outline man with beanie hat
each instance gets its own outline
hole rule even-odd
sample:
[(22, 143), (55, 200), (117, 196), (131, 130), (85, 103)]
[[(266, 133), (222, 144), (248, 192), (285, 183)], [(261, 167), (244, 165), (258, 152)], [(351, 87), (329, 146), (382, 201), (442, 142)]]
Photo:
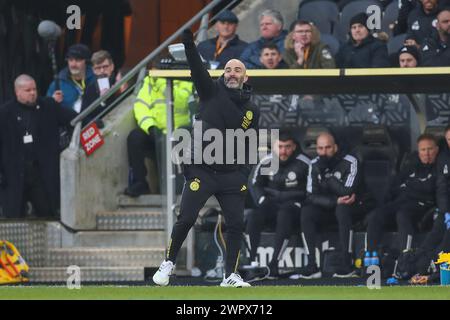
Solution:
[(350, 20), (350, 39), (345, 45), (341, 47), (336, 57), (336, 63), (339, 68), (357, 68), (390, 67), (386, 44), (382, 41), (374, 37), (370, 32), (367, 25), (368, 16), (364, 13), (359, 13)]
[(95, 76), (92, 69), (88, 64), (91, 54), (89, 48), (83, 44), (76, 44), (69, 47), (69, 48), (66, 54), (67, 66), (59, 72), (58, 76), (59, 80), (59, 88), (56, 87), (56, 83), (54, 80), (50, 85), (47, 92), (47, 96), (53, 97), (55, 101), (62, 104), (62, 106), (73, 109), (78, 113), (80, 112), (82, 104), (82, 100), (86, 87), (95, 81)]
[(200, 42), (198, 46), (198, 50), (202, 57), (210, 63), (210, 69), (223, 68), (230, 59), (239, 58), (241, 54), (247, 45), (247, 42), (242, 41), (236, 33), (236, 30), (239, 22), (237, 17), (231, 10), (224, 10), (216, 19), (215, 29), (217, 33), (217, 37)]
[(403, 46), (398, 52), (398, 59), (399, 67), (402, 68), (410, 68), (419, 66), (420, 62), (420, 54), (418, 50), (415, 46)]

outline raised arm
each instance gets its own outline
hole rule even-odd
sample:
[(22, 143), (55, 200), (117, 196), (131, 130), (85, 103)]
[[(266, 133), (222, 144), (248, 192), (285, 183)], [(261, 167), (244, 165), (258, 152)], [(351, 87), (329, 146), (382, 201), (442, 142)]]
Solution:
[(214, 83), (207, 70), (204, 66), (193, 39), (193, 35), (190, 29), (183, 30), (182, 41), (184, 45), (187, 59), (191, 72), (191, 76), (194, 84), (196, 88), (198, 94), (201, 100), (206, 100), (210, 98), (214, 93)]

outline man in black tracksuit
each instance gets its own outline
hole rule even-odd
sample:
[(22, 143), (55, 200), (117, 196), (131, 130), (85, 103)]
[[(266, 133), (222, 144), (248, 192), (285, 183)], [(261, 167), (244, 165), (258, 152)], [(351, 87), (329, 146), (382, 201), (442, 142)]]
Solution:
[[(216, 197), (222, 209), (225, 220), (227, 233), (226, 242), (225, 275), (221, 286), (230, 286), (235, 287), (248, 286), (236, 272), (239, 256), (239, 250), (242, 243), (244, 227), (243, 214), (249, 172), (248, 159), (242, 164), (233, 163), (229, 165), (229, 154), (224, 153), (223, 158), (208, 164), (206, 160), (199, 164), (185, 165), (185, 184), (182, 195), (180, 210), (180, 214), (173, 228), (171, 238), (165, 260), (153, 277), (154, 282), (160, 285), (167, 285), (176, 260), (178, 252), (190, 229), (196, 221), (199, 211), (212, 195)], [(245, 66), (240, 60), (232, 59), (225, 65), (224, 75), (214, 82), (204, 67), (193, 40), (193, 33), (189, 30), (185, 30), (182, 38), (191, 72), (191, 76), (200, 100), (199, 112), (194, 123), (194, 137), (192, 157), (195, 163), (198, 156), (202, 156), (203, 152), (209, 144), (196, 134), (196, 130), (201, 127), (203, 133), (209, 129), (219, 130), (222, 135), (224, 147), (226, 138), (225, 131), (231, 129), (235, 132), (242, 131), (256, 132), (259, 116), (258, 110), (250, 103), (251, 87), (244, 83), (247, 79)], [(236, 139), (240, 152), (233, 154), (239, 159), (241, 152), (249, 152), (249, 139)], [(256, 148), (254, 158), (256, 163)], [(243, 143), (245, 148), (241, 148)]]
[(408, 15), (407, 24), (407, 33), (405, 42), (409, 45), (413, 45), (420, 46), (423, 42), (431, 33), (435, 28), (436, 18), (439, 8), (438, 4), (438, 0), (427, 0), (425, 1), (420, 1), (415, 7)]
[(354, 273), (351, 267), (352, 237), (352, 217), (364, 210), (361, 195), (362, 180), (359, 168), (360, 164), (354, 156), (338, 152), (338, 147), (333, 136), (328, 133), (321, 133), (317, 139), (316, 151), (319, 156), (312, 160), (309, 170), (307, 189), (308, 194), (306, 204), (301, 211), (301, 228), (304, 245), (308, 258), (308, 265), (300, 270), (300, 278), (315, 279), (322, 275), (316, 264), (315, 249), (318, 226), (327, 224), (337, 219), (339, 230), (339, 236), (342, 253), (342, 265), (334, 276), (339, 277), (350, 277)]
[[(278, 276), (278, 263), (288, 243), (289, 237), (297, 228), (300, 224), (300, 209), (306, 197), (306, 185), (310, 161), (308, 157), (302, 153), (292, 134), (286, 131), (281, 131), (278, 140), (275, 141), (273, 148), (275, 152), (268, 155), (262, 159), (255, 169), (249, 188), (251, 194), (258, 208), (251, 212), (248, 217), (247, 226), (247, 230), (250, 240), (250, 261), (256, 261), (257, 249), (259, 245), (261, 232), (264, 226), (268, 221), (276, 224), (276, 228), (274, 250), (269, 266), (271, 276)], [(279, 158), (279, 170), (275, 174), (265, 175), (261, 174), (261, 169), (268, 166), (274, 156)]]
[(382, 207), (376, 209), (370, 213), (367, 234), (367, 249), (370, 251), (376, 251), (383, 232), (384, 225), (391, 220), (396, 220), (399, 233), (400, 247), (402, 250), (411, 248), (415, 226), (427, 212), (435, 206), (437, 197), (436, 190), (437, 177), (436, 160), (439, 149), (435, 137), (429, 134), (423, 134), (417, 139), (418, 149), (418, 155), (413, 155), (412, 159), (398, 175), (391, 187), (392, 200)]
[(450, 219), (450, 126), (448, 126), (445, 131), (445, 139), (446, 141), (445, 145), (441, 147), (436, 163), (437, 169), (436, 188), (436, 197), (438, 212), (437, 218), (435, 217), (432, 229), (427, 235), (424, 241), (419, 248), (419, 250), (433, 257), (441, 251), (450, 250), (448, 239), (444, 239), (446, 231), (448, 233), (446, 221)]

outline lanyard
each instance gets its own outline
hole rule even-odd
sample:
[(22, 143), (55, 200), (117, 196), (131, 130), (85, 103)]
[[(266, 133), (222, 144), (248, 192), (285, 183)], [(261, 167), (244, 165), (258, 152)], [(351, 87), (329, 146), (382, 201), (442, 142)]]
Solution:
[(85, 83), (84, 79), (81, 80), (81, 86), (79, 82), (72, 78), (72, 80), (75, 84), (80, 90), (80, 93), (83, 94), (86, 86)]
[(308, 46), (305, 51), (304, 53), (304, 57), (303, 68), (306, 69), (307, 67), (306, 63), (307, 65), (308, 56), (309, 58), (310, 47)]
[(219, 40), (219, 37), (216, 42), (216, 49), (214, 55), (214, 59), (216, 59), (223, 51), (226, 47), (228, 43), (229, 42), (225, 42), (225, 43), (222, 47)]

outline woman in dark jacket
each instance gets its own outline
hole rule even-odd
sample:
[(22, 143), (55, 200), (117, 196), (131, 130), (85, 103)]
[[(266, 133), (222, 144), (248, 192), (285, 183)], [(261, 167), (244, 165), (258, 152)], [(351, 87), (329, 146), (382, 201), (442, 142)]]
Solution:
[(367, 26), (368, 15), (364, 13), (359, 13), (350, 20), (350, 33), (351, 37), (347, 44), (341, 47), (336, 57), (336, 63), (339, 68), (377, 68), (388, 67), (390, 66), (386, 43), (374, 37), (370, 32)]

